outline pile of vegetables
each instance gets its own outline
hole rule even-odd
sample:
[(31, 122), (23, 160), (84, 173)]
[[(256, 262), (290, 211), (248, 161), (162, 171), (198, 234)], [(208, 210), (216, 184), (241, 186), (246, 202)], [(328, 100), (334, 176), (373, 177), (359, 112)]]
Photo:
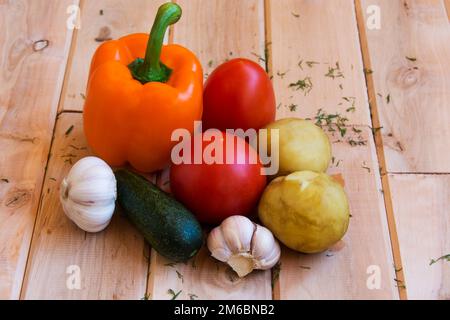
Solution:
[[(279, 261), (281, 252), (278, 240), (290, 248), (307, 254), (324, 251), (345, 236), (349, 221), (349, 206), (343, 187), (325, 173), (331, 161), (331, 146), (327, 135), (311, 121), (294, 118), (275, 121), (276, 108), (274, 91), (268, 75), (258, 64), (246, 59), (234, 59), (219, 66), (209, 77), (203, 90), (201, 65), (193, 54), (185, 48), (175, 45), (162, 46), (162, 40), (168, 26), (178, 21), (181, 15), (181, 8), (175, 3), (166, 3), (160, 7), (149, 38), (141, 34), (127, 36), (118, 40), (105, 42), (97, 49), (92, 62), (84, 111), (84, 128), (89, 145), (98, 157), (87, 157), (76, 163), (62, 183), (60, 197), (66, 215), (85, 231), (98, 232), (106, 228), (113, 214), (116, 201), (156, 251), (175, 262), (184, 261), (193, 257), (203, 245), (203, 231), (201, 225), (213, 227), (207, 238), (207, 245), (213, 257), (230, 265), (241, 278), (255, 269), (270, 269)], [(194, 121), (202, 119), (204, 129), (214, 129), (214, 139), (205, 132), (195, 134), (201, 140), (200, 151), (202, 155), (213, 145), (220, 146), (223, 154), (214, 154), (217, 163), (197, 163), (194, 158), (195, 145), (191, 145), (190, 162), (171, 164), (171, 152), (174, 145), (170, 134), (181, 127), (194, 135)], [(279, 150), (279, 170), (275, 176), (267, 177), (257, 151), (244, 139), (226, 132), (226, 129), (267, 129), (267, 150)], [(170, 194), (165, 192), (136, 172), (151, 172), (170, 166)], [(130, 163), (134, 171), (118, 168)], [(279, 138), (276, 145), (271, 137), (275, 132)], [(114, 173), (110, 166), (117, 167)], [(236, 148), (240, 144), (246, 148)]]

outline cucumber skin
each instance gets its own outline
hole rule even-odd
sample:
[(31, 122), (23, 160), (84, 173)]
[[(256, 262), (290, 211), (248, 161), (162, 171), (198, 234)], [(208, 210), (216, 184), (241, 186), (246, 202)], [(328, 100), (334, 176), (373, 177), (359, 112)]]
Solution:
[(203, 244), (203, 234), (201, 226), (192, 213), (187, 210), (184, 206), (144, 178), (127, 170), (122, 169), (115, 172), (117, 183), (117, 192), (118, 202), (124, 210), (126, 215), (143, 234), (145, 238), (156, 251), (165, 257), (175, 262), (182, 262), (191, 258), (199, 251)]

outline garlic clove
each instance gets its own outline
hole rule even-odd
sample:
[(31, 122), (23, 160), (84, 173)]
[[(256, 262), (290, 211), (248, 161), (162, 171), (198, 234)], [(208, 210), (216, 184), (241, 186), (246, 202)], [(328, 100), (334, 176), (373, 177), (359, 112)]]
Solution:
[(281, 250), (279, 244), (275, 239), (272, 233), (266, 228), (258, 225), (255, 233), (253, 242), (252, 255), (254, 256), (257, 268), (263, 270), (272, 268), (279, 260), (281, 255)]
[(222, 231), (225, 241), (230, 251), (235, 253), (239, 253), (250, 252), (251, 248), (251, 242), (255, 226), (249, 219), (243, 216), (232, 216), (223, 221), (220, 227)]
[(222, 230), (219, 228), (214, 228), (210, 233), (207, 239), (207, 246), (213, 257), (220, 261), (224, 262), (228, 261), (232, 254), (227, 245), (223, 236)]

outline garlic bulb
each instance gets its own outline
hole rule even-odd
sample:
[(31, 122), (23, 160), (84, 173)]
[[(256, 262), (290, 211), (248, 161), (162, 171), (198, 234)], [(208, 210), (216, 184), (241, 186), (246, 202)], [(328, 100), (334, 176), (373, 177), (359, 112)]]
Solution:
[(78, 161), (71, 169), (67, 177), (62, 181), (60, 191), (60, 198), (65, 214), (79, 227), (88, 232), (98, 232), (104, 229), (109, 223), (114, 212), (116, 196), (116, 180), (113, 172), (109, 166), (102, 160), (96, 157), (87, 157)]
[(272, 268), (278, 261), (280, 257), (280, 247), (277, 241), (268, 229), (254, 223), (244, 216), (231, 216), (222, 222), (222, 224), (211, 231), (207, 240), (207, 245), (213, 257), (230, 265), (239, 277), (244, 277), (255, 269), (260, 269), (264, 270)]

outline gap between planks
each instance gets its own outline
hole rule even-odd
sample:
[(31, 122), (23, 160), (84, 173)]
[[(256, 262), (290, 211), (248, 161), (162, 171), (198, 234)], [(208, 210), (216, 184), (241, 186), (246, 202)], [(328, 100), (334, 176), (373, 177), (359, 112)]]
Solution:
[(450, 0), (444, 0), (444, 6), (447, 13), (448, 18), (450, 21)]
[[(396, 226), (391, 193), (388, 176), (386, 170), (386, 162), (383, 145), (383, 139), (380, 130), (373, 133), (379, 165), (381, 169), (380, 175), (387, 218), (388, 225), (390, 236), (392, 252), (395, 266), (396, 277), (397, 283), (405, 283), (405, 280), (400, 252), (400, 248)], [(355, 0), (355, 10), (361, 50), (361, 55), (363, 60), (364, 68), (371, 71), (371, 62), (367, 39), (362, 5), (360, 0)], [(379, 116), (375, 88), (372, 74), (365, 73), (366, 84), (369, 101), (369, 105), (372, 123), (372, 127), (377, 128), (381, 127)], [(407, 289), (398, 285), (399, 296), (401, 300), (407, 300)]]
[[(59, 101), (58, 104), (58, 115), (65, 111), (63, 105), (64, 99), (67, 89), (70, 78), (76, 46), (77, 46), (78, 32), (78, 28), (74, 28), (72, 35), (72, 39), (64, 75), (64, 79)], [(79, 12), (80, 24), (81, 22), (82, 12), (85, 4), (85, 0), (79, 0), (78, 7), (79, 5)], [(55, 130), (56, 126), (52, 129)]]

